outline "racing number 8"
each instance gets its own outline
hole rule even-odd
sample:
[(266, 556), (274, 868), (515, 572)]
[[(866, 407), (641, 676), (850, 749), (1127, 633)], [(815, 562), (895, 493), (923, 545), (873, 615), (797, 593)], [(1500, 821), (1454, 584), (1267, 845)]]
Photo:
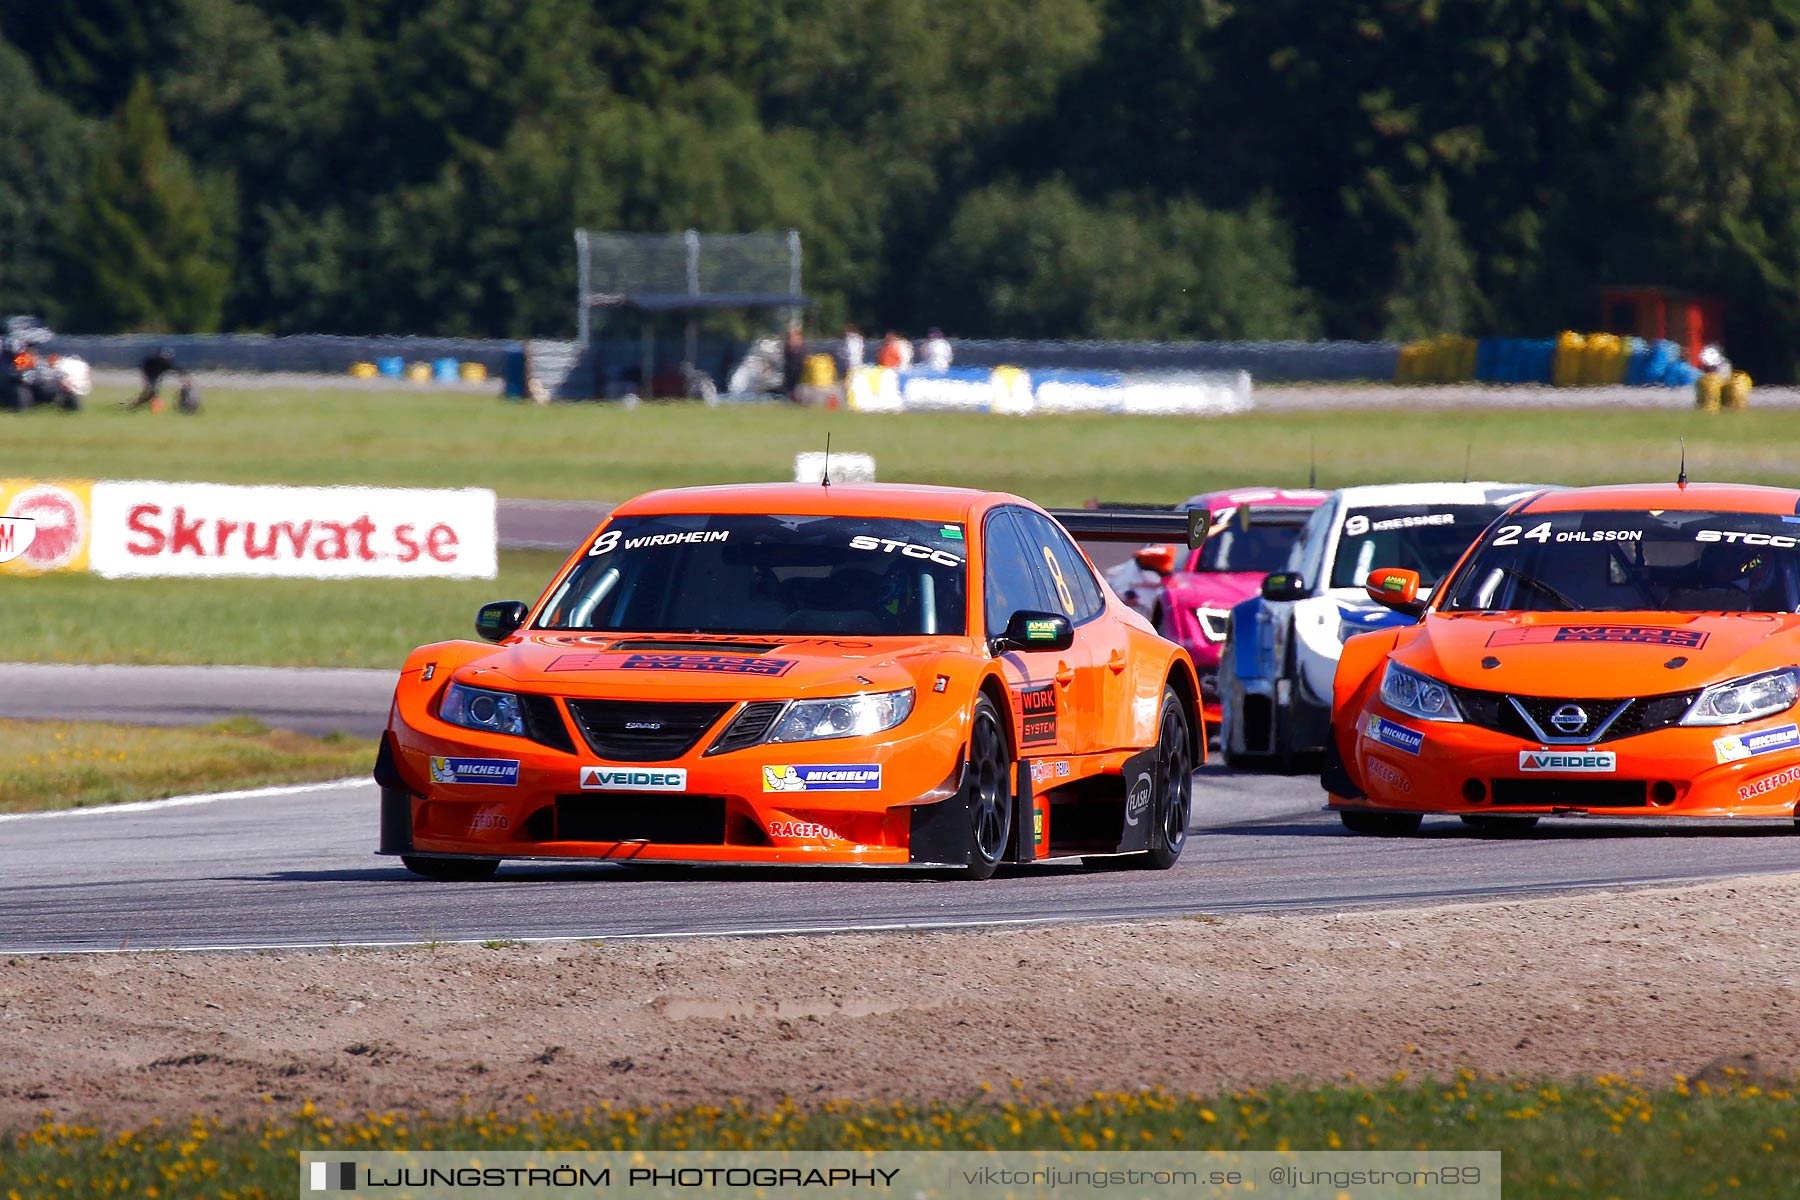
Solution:
[(598, 536), (588, 553), (589, 557), (604, 555), (612, 551), (617, 545), (621, 537), (621, 531), (614, 529), (609, 529)]
[(1059, 601), (1067, 616), (1074, 618), (1076, 611), (1075, 601), (1059, 564), (1050, 547), (1042, 547), (1042, 553), (1055, 583)]

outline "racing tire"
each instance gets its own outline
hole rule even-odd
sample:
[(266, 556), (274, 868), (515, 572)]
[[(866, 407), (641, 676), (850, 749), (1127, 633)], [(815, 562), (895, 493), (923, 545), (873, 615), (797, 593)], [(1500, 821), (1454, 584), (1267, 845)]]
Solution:
[(972, 880), (991, 879), (1006, 854), (1012, 830), (1013, 811), (1015, 807), (1013, 787), (1014, 765), (1003, 720), (994, 702), (984, 694), (976, 700), (971, 721), (969, 747), (963, 799), (966, 807), (968, 824), (964, 830), (967, 864), (954, 871), (954, 877)]
[(76, 394), (69, 392), (62, 392), (58, 394), (57, 406), (61, 411), (72, 412), (79, 411), (82, 406), (81, 398)]
[(495, 875), (501, 860), (497, 858), (445, 858), (411, 855), (402, 855), (401, 862), (410, 871), (425, 878), (441, 881), (483, 881), (491, 878)]
[(1407, 836), (1417, 832), (1422, 822), (1422, 815), (1415, 813), (1388, 813), (1342, 810), (1338, 813), (1344, 827), (1352, 833), (1387, 837)]
[(1127, 855), (1084, 858), (1084, 865), (1100, 869), (1168, 870), (1176, 864), (1184, 847), (1192, 811), (1192, 776), (1195, 768), (1187, 712), (1174, 688), (1165, 686), (1159, 713), (1158, 736), (1150, 812), (1150, 850)]
[(1531, 829), (1537, 825), (1539, 820), (1537, 816), (1522, 816), (1491, 814), (1467, 814), (1460, 816), (1460, 820), (1465, 824), (1479, 831), (1500, 834), (1510, 834), (1521, 833)]

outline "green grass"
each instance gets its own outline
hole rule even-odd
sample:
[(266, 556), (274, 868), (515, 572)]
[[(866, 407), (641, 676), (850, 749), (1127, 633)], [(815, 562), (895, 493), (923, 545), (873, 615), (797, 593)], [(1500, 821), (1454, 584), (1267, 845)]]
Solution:
[(34, 811), (153, 799), (188, 793), (334, 779), (366, 774), (373, 766), (375, 743), (337, 732), (320, 738), (270, 729), (253, 720), (241, 717), (199, 727), (164, 728), (80, 722), (0, 720), (0, 812)]
[(87, 575), (0, 576), (0, 608), (10, 613), (3, 657), (16, 661), (319, 666), (398, 669), (406, 654), (420, 644), (454, 638), (473, 638), (475, 610), (484, 602), (501, 599), (535, 600), (565, 555), (545, 552), (503, 552), (497, 580), (103, 579)]
[(772, 406), (706, 408), (695, 404), (568, 404), (540, 407), (466, 393), (210, 389), (199, 417), (120, 411), (121, 390), (100, 389), (81, 415), (42, 411), (0, 418), (0, 477), (149, 478), (202, 481), (491, 487), (503, 496), (620, 500), (653, 487), (790, 478), (795, 453), (821, 448), (829, 430), (836, 448), (875, 453), (883, 480), (972, 485), (1011, 490), (1045, 504), (1078, 504), (1091, 497), (1168, 502), (1206, 488), (1250, 484), (1302, 484), (1315, 444), (1322, 486), (1460, 476), (1471, 445), (1475, 477), (1565, 483), (1674, 478), (1678, 438), (1686, 437), (1693, 476), (1791, 484), (1800, 473), (1800, 447), (1792, 413), (1593, 410), (1514, 410), (1251, 413), (1227, 418), (1133, 417), (1092, 414), (1007, 419), (978, 414), (855, 414)]
[(293, 1194), (296, 1158), (304, 1151), (404, 1149), (729, 1149), (1368, 1150), (1501, 1151), (1507, 1200), (1559, 1197), (1691, 1198), (1792, 1196), (1799, 1168), (1800, 1104), (1791, 1090), (1766, 1091), (1743, 1082), (1715, 1090), (1696, 1084), (1649, 1091), (1615, 1078), (1584, 1082), (1480, 1081), (1466, 1075), (1452, 1082), (1268, 1090), (1197, 1097), (1156, 1091), (1098, 1094), (1079, 1104), (1043, 1105), (1018, 1094), (1002, 1105), (998, 1096), (963, 1104), (749, 1108), (610, 1109), (580, 1117), (536, 1112), (470, 1114), (457, 1118), (368, 1115), (338, 1123), (306, 1105), (299, 1114), (247, 1126), (222, 1126), (208, 1119), (116, 1132), (52, 1122), (0, 1142), (0, 1185), (25, 1200), (41, 1196), (158, 1194), (166, 1200), (194, 1196), (274, 1197)]

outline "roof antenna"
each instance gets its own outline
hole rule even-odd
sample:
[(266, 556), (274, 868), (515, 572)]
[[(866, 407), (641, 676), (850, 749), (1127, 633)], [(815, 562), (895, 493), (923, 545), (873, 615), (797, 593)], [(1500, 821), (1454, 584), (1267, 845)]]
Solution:
[(1466, 484), (1469, 482), (1470, 467), (1472, 459), (1472, 440), (1466, 444), (1465, 463), (1465, 468), (1462, 482)]
[(822, 473), (821, 486), (827, 489), (832, 485), (829, 476), (830, 454), (830, 446), (831, 434), (827, 431), (824, 462)]
[(1685, 488), (1688, 482), (1688, 478), (1685, 466), (1685, 440), (1683, 437), (1680, 441), (1680, 465), (1677, 482), (1678, 488)]
[(1309, 470), (1308, 489), (1315, 489), (1317, 485), (1316, 454), (1316, 433), (1309, 441)]

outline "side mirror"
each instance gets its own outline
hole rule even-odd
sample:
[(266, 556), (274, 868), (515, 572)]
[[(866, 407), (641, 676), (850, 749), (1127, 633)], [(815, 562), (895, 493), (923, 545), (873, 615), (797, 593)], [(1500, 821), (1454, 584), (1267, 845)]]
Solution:
[(1134, 561), (1142, 569), (1163, 576), (1169, 575), (1175, 569), (1176, 549), (1173, 545), (1150, 545), (1142, 548), (1134, 554)]
[(1409, 569), (1382, 568), (1372, 571), (1366, 578), (1365, 589), (1372, 599), (1390, 609), (1415, 617), (1423, 612), (1425, 605), (1416, 597), (1421, 582), (1418, 572)]
[(1280, 602), (1294, 601), (1303, 598), (1306, 594), (1306, 586), (1303, 577), (1297, 572), (1280, 571), (1271, 573), (1264, 578), (1261, 587), (1261, 595), (1264, 600)]
[(1016, 650), (1028, 652), (1069, 650), (1073, 643), (1073, 626), (1066, 616), (1039, 611), (1021, 610), (1012, 614), (1004, 632), (996, 641), (996, 651)]
[(485, 604), (479, 609), (475, 625), (478, 635), (486, 640), (498, 642), (516, 632), (524, 623), (529, 611), (528, 606), (518, 601), (504, 601)]

